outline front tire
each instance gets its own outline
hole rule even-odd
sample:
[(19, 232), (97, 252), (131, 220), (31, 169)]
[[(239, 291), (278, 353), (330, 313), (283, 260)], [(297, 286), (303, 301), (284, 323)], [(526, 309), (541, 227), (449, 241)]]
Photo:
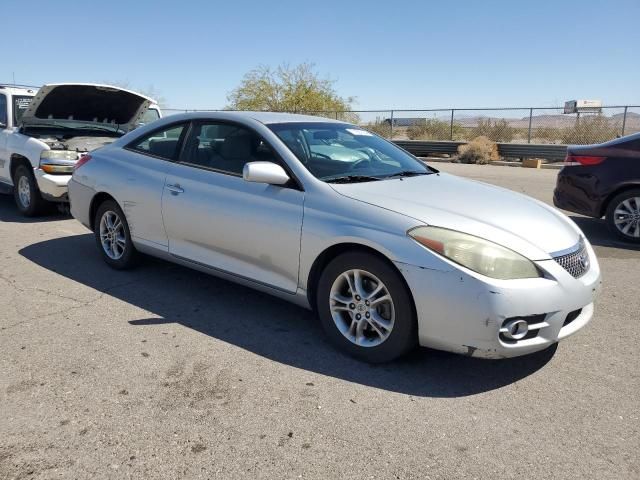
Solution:
[(612, 199), (608, 206), (605, 217), (610, 230), (615, 233), (618, 237), (626, 241), (636, 243), (640, 243), (640, 189), (634, 189), (623, 192)]
[(13, 176), (13, 185), (14, 199), (17, 207), (21, 214), (27, 217), (32, 217), (40, 215), (44, 213), (49, 203), (43, 199), (38, 187), (35, 177), (31, 168), (24, 165), (19, 165), (16, 169)]
[(317, 287), (316, 304), (318, 314), (323, 327), (330, 340), (338, 347), (352, 356), (373, 363), (381, 363), (390, 361), (408, 352), (417, 344), (417, 323), (411, 295), (403, 279), (398, 271), (381, 258), (367, 252), (348, 252), (338, 256), (327, 265), (322, 273)]
[(97, 210), (94, 220), (94, 234), (96, 242), (104, 260), (110, 267), (120, 270), (128, 269), (134, 266), (137, 262), (139, 255), (132, 242), (129, 227), (124, 214), (118, 204), (112, 200), (107, 200), (102, 203)]

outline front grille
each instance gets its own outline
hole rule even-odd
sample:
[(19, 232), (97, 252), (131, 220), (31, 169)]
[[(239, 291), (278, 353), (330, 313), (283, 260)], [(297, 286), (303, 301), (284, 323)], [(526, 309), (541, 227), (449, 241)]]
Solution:
[(588, 271), (590, 264), (589, 256), (583, 241), (581, 241), (573, 252), (566, 254), (553, 257), (553, 259), (575, 278), (578, 278), (582, 276)]

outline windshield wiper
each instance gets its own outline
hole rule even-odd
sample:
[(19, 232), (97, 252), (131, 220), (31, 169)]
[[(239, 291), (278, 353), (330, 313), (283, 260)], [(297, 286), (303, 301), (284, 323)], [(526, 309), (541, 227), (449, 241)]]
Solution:
[(431, 172), (421, 171), (417, 171), (405, 170), (407, 171), (402, 171), (386, 176), (385, 178), (407, 177), (411, 177), (415, 176), (426, 175), (433, 173)]
[(374, 181), (379, 181), (380, 179), (379, 177), (363, 175), (346, 175), (342, 176), (324, 179), (325, 182), (330, 183), (352, 183)]

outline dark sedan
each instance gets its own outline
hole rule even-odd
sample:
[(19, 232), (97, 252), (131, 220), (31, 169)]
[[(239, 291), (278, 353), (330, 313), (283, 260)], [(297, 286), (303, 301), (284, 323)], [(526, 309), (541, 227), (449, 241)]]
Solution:
[(605, 218), (610, 229), (622, 239), (640, 244), (640, 133), (637, 133), (598, 145), (576, 146), (569, 146), (564, 168), (559, 172), (554, 197), (554, 204), (559, 208), (595, 218)]

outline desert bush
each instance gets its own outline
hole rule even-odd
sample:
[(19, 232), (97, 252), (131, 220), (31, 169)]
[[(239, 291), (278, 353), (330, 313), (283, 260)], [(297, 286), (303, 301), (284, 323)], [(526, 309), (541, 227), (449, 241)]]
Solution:
[[(408, 127), (407, 132), (407, 137), (411, 140), (449, 140), (451, 137), (451, 126), (450, 122), (436, 119), (425, 119), (424, 122), (420, 121)], [(462, 134), (463, 130), (459, 124), (453, 123), (453, 137), (455, 138)]]
[(386, 138), (390, 138), (391, 134), (391, 127), (389, 122), (380, 121), (376, 121), (363, 126), (365, 129), (373, 133)]
[(559, 142), (563, 135), (563, 130), (558, 128), (552, 127), (543, 126), (541, 127), (537, 127), (532, 129), (532, 139), (542, 140), (554, 143)]
[(616, 138), (620, 131), (620, 127), (617, 122), (611, 123), (608, 118), (601, 114), (588, 116), (577, 118), (573, 127), (564, 129), (562, 133), (562, 142), (566, 144), (580, 144), (601, 143)]
[(474, 137), (485, 137), (495, 142), (509, 142), (514, 138), (515, 132), (514, 128), (511, 127), (505, 119), (501, 119), (493, 121), (489, 119), (484, 120), (480, 119), (473, 132)]
[(469, 143), (458, 146), (458, 162), (472, 164), (485, 164), (499, 159), (497, 146), (495, 142), (484, 136), (474, 138)]

